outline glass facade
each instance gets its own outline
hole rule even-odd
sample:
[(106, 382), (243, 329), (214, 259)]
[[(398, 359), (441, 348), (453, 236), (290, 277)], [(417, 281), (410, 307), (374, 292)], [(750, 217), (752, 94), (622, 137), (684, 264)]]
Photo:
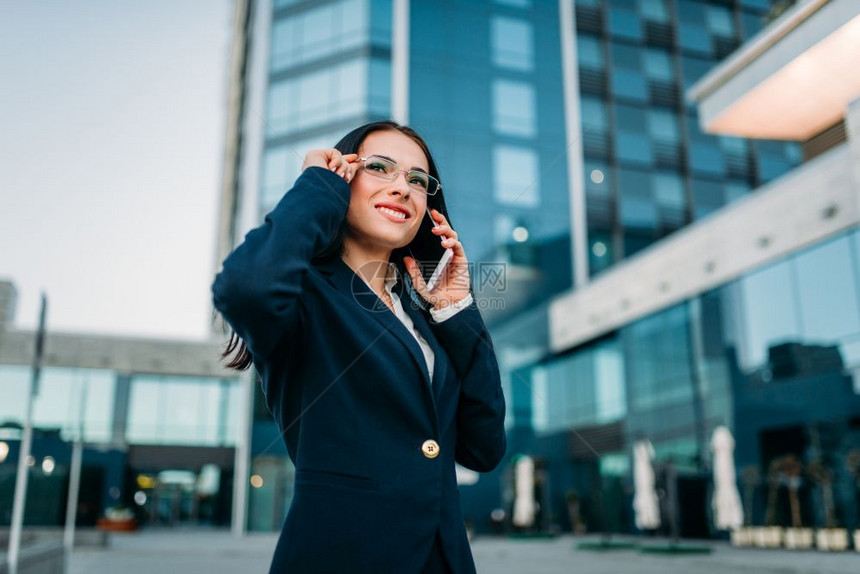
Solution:
[[(65, 520), (64, 500), (68, 487), (72, 442), (78, 435), (78, 429), (83, 427), (84, 446), (78, 524), (92, 527), (109, 507), (123, 505), (133, 508), (139, 521), (169, 525), (179, 522), (225, 525), (230, 521), (229, 490), (220, 488), (232, 478), (233, 454), (239, 431), (239, 384), (236, 378), (127, 374), (109, 370), (49, 366), (42, 368), (38, 392), (33, 405), (34, 435), (25, 522), (30, 525), (58, 526)], [(0, 524), (8, 524), (10, 520), (21, 434), (31, 378), (31, 366), (0, 364), (0, 444)], [(204, 463), (215, 456), (222, 466)], [(176, 482), (171, 476), (181, 473), (184, 481)], [(178, 464), (182, 471), (171, 470)]]
[(615, 171), (615, 177), (605, 183), (601, 196), (587, 201), (589, 243), (611, 247), (601, 256), (591, 259), (590, 273), (595, 275), (680, 228), (707, 215), (799, 164), (799, 146), (782, 142), (757, 142), (751, 147), (744, 141), (701, 133), (696, 110), (681, 95), (718, 62), (762, 27), (763, 16), (770, 3), (723, 2), (718, 4), (695, 0), (577, 0), (575, 4), (583, 128), (583, 143), (585, 163), (600, 162), (602, 172)]
[[(530, 417), (530, 422), (514, 421), (514, 426), (529, 426), (535, 435), (529, 448), (545, 457), (547, 468), (568, 479), (557, 485), (553, 500), (561, 507), (567, 488), (589, 490), (590, 482), (576, 476), (575, 468), (597, 463), (607, 497), (617, 475), (602, 469), (620, 456), (627, 457), (631, 443), (644, 436), (654, 443), (658, 471), (671, 462), (692, 499), (683, 500), (682, 518), (688, 522), (683, 536), (714, 535), (707, 524), (691, 515), (704, 512), (710, 500), (694, 487), (710, 481), (708, 438), (717, 426), (727, 425), (735, 435), (737, 468), (748, 475), (767, 476), (774, 460), (793, 455), (811, 470), (821, 465), (834, 476), (837, 496), (835, 515), (837, 523), (850, 529), (860, 526), (857, 510), (860, 497), (851, 484), (850, 457), (860, 449), (860, 245), (860, 230), (855, 229), (800, 251), (702, 295), (629, 324), (601, 340), (524, 369), (516, 374), (531, 390), (529, 399), (520, 395), (513, 417)], [(767, 482), (748, 485), (754, 494), (747, 509), (752, 524), (764, 524), (772, 503), (778, 525), (790, 526), (789, 510), (768, 500)], [(803, 523), (809, 527), (825, 527), (825, 519), (820, 510), (821, 484), (803, 473), (800, 489)], [(608, 520), (618, 532), (636, 532), (626, 506)], [(581, 436), (596, 448), (581, 460), (571, 457)], [(620, 474), (623, 488), (633, 488), (629, 473)], [(597, 507), (587, 510), (593, 521), (601, 521)], [(615, 432), (619, 435), (616, 442), (605, 438)]]

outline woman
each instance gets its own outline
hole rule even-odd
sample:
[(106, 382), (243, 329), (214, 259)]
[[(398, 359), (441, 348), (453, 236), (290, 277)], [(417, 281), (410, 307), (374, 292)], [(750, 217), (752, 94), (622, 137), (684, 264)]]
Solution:
[[(377, 122), (352, 130), (333, 148), (308, 152), (301, 177), (260, 225), (226, 259), (213, 285), (214, 304), (235, 332), (224, 355), (239, 351), (229, 366), (242, 369), (253, 364), (260, 374), (268, 407), (277, 423), (296, 468), (294, 495), (273, 559), (271, 572), (396, 573), (475, 572), (456, 486), (455, 461), (475, 471), (488, 472), (498, 465), (505, 452), (504, 401), (492, 342), (471, 295), (466, 254), (448, 220), (437, 169), (424, 141), (412, 130), (392, 122)], [(431, 241), (453, 249), (454, 257), (431, 294), (417, 265), (433, 252)], [(428, 207), (438, 227), (434, 228), (427, 214)]]

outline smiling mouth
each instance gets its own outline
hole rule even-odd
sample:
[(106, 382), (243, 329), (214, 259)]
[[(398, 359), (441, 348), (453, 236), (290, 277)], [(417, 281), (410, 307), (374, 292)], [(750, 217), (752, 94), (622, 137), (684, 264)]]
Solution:
[(405, 222), (408, 218), (407, 214), (385, 207), (381, 206), (374, 208), (379, 212), (389, 219), (393, 221), (401, 222)]

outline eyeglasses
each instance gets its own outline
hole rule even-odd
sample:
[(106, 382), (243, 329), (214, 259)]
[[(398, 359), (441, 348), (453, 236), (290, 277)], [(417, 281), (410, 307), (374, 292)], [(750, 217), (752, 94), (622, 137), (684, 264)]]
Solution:
[(404, 170), (399, 168), (397, 164), (386, 158), (373, 155), (359, 158), (363, 163), (363, 170), (372, 175), (387, 180), (392, 181), (397, 178), (398, 173), (403, 172), (408, 185), (412, 190), (429, 195), (435, 195), (442, 187), (440, 182), (432, 176), (422, 171), (416, 170)]

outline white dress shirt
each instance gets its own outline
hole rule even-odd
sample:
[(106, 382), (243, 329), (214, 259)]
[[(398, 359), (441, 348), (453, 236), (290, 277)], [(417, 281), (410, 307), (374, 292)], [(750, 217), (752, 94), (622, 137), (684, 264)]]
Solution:
[[(396, 276), (397, 266), (389, 262), (389, 266), (384, 283), (384, 288), (391, 298), (396, 316), (404, 325), (417, 341), (423, 353), (431, 382), (433, 377), (435, 355), (433, 349), (415, 327), (409, 315), (405, 312), (398, 296), (392, 289), (397, 280)], [(472, 295), (468, 294), (465, 298), (442, 309), (430, 309), (431, 317), (436, 323), (440, 323), (450, 318), (463, 309), (469, 306), (473, 301)]]

